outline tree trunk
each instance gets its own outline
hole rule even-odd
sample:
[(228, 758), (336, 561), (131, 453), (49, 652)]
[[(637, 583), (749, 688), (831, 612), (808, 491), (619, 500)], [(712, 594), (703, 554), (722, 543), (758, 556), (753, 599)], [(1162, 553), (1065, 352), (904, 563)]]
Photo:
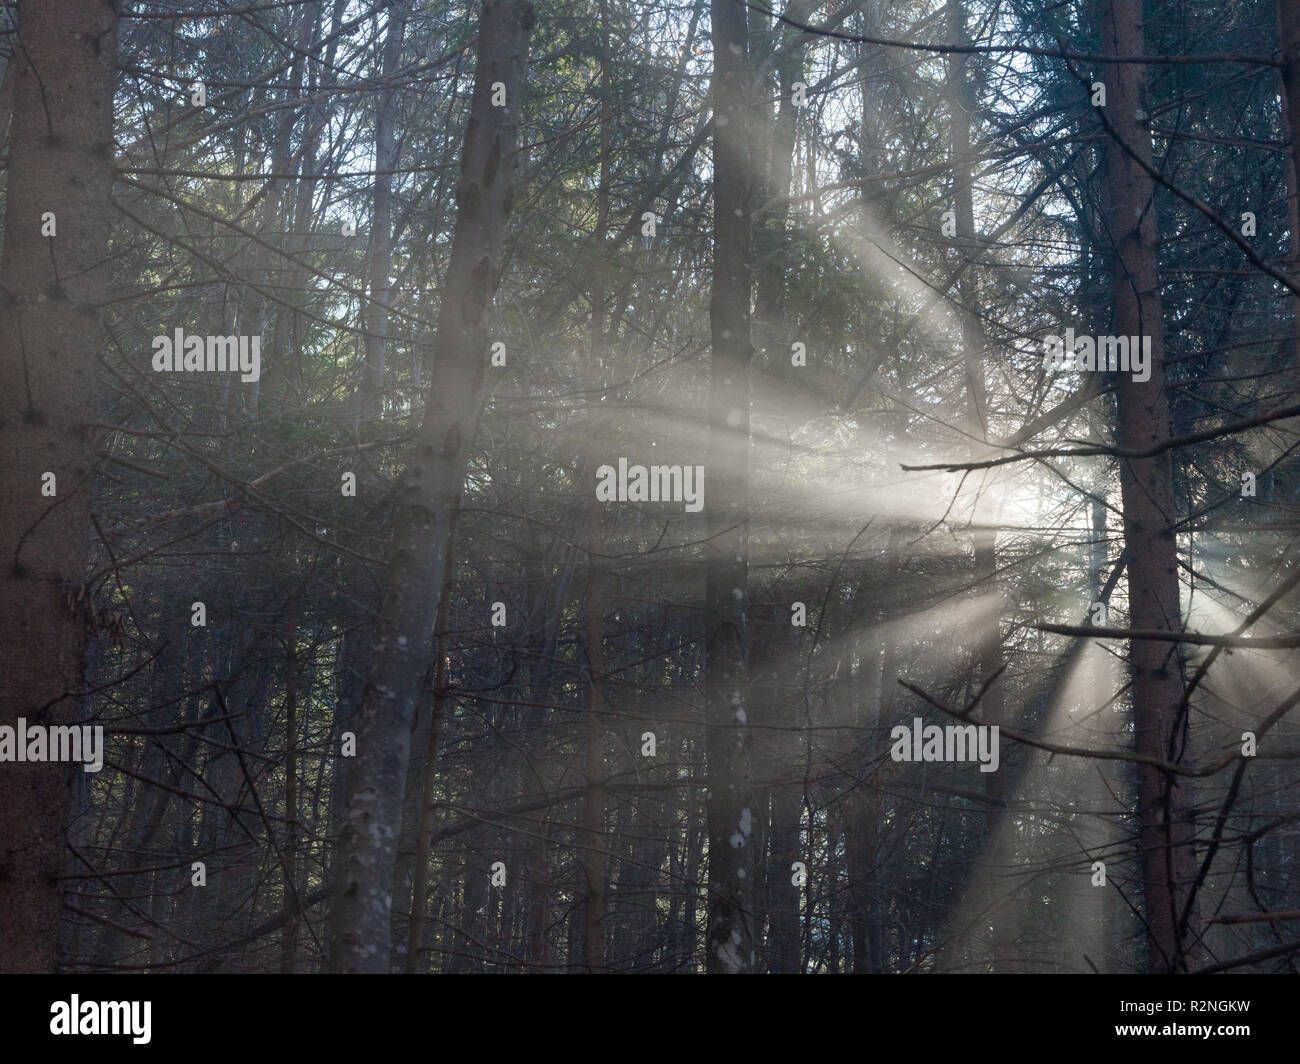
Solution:
[[(0, 588), (0, 647), (4, 647), (5, 675), (0, 688), (0, 724), (56, 725), (76, 720), (87, 615), (93, 604), (80, 594), (86, 577), (93, 440), (86, 423), (93, 418), (102, 329), (100, 313), (108, 283), (109, 197), (113, 174), (112, 111), (118, 4), (47, 0), (22, 6), (19, 16), (20, 49), (15, 57), (15, 101), (8, 168), (3, 263), (0, 269), (0, 378), (8, 384), (0, 401), (0, 547), (4, 560)], [(45, 973), (54, 967), (61, 889), (59, 881), (72, 774), (82, 766), (56, 763), (12, 763), (0, 768), (0, 971)], [(41, 235), (45, 211), (55, 216), (56, 236)], [(42, 495), (44, 473), (54, 474), (54, 496)]]
[(762, 814), (753, 792), (750, 764), (747, 673), (749, 372), (753, 353), (750, 314), (751, 277), (752, 175), (749, 138), (751, 94), (747, 7), (732, 0), (712, 0), (714, 145), (713, 274), (710, 313), (712, 355), (709, 398), (706, 515), (705, 693), (708, 771), (708, 887), (707, 966), (709, 973), (746, 974), (755, 971), (756, 949), (754, 938), (756, 844), (761, 838), (758, 822)]
[[(1105, 113), (1119, 142), (1109, 144), (1107, 174), (1111, 205), (1108, 230), (1115, 249), (1113, 332), (1118, 335), (1151, 337), (1150, 380), (1136, 383), (1131, 373), (1118, 373), (1116, 383), (1121, 447), (1147, 448), (1167, 440), (1170, 428), (1165, 369), (1153, 180), (1137, 160), (1151, 164), (1152, 154), (1146, 115), (1144, 64), (1113, 64), (1106, 74), (1109, 103)], [(1190, 787), (1188, 780), (1170, 780), (1152, 766), (1139, 766), (1138, 818), (1148, 943), (1148, 968), (1152, 971), (1179, 971), (1188, 968), (1187, 944), (1178, 924), (1195, 869), (1191, 850)], [(1182, 629), (1172, 461), (1168, 451), (1150, 459), (1120, 459), (1131, 627), (1138, 629)], [(1187, 753), (1187, 722), (1178, 715), (1184, 684), (1182, 655), (1178, 644), (1133, 639), (1130, 645), (1135, 745), (1140, 754), (1177, 762)], [(1141, 0), (1102, 0), (1102, 43), (1105, 54), (1119, 56), (1145, 55)], [(1199, 932), (1194, 919), (1189, 928), (1194, 938)]]
[[(585, 717), (585, 765), (586, 785), (582, 815), (582, 865), (586, 890), (583, 906), (583, 948), (586, 971), (595, 972), (604, 969), (605, 845), (601, 830), (604, 817), (604, 738), (605, 668), (603, 651), (606, 574), (602, 537), (603, 505), (592, 492), (587, 499), (588, 579), (583, 610), (586, 622), (587, 698)], [(609, 128), (611, 123), (608, 7), (607, 0), (601, 0), (601, 88), (599, 181), (597, 193), (597, 224), (592, 240), (598, 255), (591, 297), (590, 341), (585, 408), (588, 430), (583, 473), (589, 491), (594, 480), (605, 429), (599, 394), (604, 389), (605, 301), (604, 267), (609, 213)]]
[[(987, 344), (976, 311), (979, 298), (972, 263), (978, 248), (974, 221), (971, 165), (971, 118), (974, 102), (966, 72), (967, 55), (955, 53), (948, 59), (948, 90), (950, 110), (954, 208), (960, 272), (957, 285), (967, 403), (965, 425), (972, 460), (983, 460), (988, 454), (987, 387), (983, 360)], [(986, 775), (985, 790), (991, 800), (987, 816), (984, 861), (989, 889), (991, 926), (990, 968), (993, 972), (1014, 970), (1014, 910), (1002, 899), (996, 863), (1012, 854), (1013, 847), (998, 844), (1006, 821), (999, 804), (1004, 797), (1005, 776), (999, 771)], [(996, 595), (996, 532), (987, 527), (994, 523), (996, 508), (992, 487), (976, 478), (972, 512), (974, 568), (972, 581), (977, 595)], [(999, 608), (989, 610), (980, 623), (974, 655), (981, 685), (1003, 668)], [(989, 725), (1005, 726), (1004, 685), (999, 679), (985, 693), (975, 715)], [(967, 45), (966, 20), (961, 0), (947, 0), (949, 40), (956, 45)]]
[[(331, 969), (341, 972), (386, 972), (389, 966), (391, 893), (396, 841), (410, 751), (412, 716), (424, 671), (442, 583), (451, 521), (459, 503), (466, 465), (483, 402), (483, 380), (489, 345), (487, 315), (502, 270), (504, 225), (511, 208), (511, 187), (527, 39), (534, 15), (527, 0), (486, 0), (481, 16), (474, 93), (464, 141), (456, 227), (436, 332), (436, 380), (395, 507), (394, 534), (375, 647), (356, 727), (357, 749), (336, 865), (330, 939)], [(506, 106), (493, 106), (494, 84), (504, 87)]]

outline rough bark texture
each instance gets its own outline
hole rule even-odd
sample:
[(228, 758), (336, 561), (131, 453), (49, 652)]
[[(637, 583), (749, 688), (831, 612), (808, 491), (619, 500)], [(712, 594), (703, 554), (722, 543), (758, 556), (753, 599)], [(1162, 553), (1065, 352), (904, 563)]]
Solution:
[[(1107, 173), (1110, 201), (1109, 234), (1115, 250), (1113, 334), (1151, 337), (1151, 379), (1136, 383), (1131, 373), (1118, 373), (1116, 383), (1121, 447), (1146, 449), (1168, 438), (1170, 432), (1154, 205), (1154, 182), (1138, 160), (1150, 165), (1152, 156), (1145, 98), (1145, 66), (1129, 63), (1111, 65), (1105, 74), (1109, 104), (1105, 113), (1119, 142), (1108, 146)], [(1168, 779), (1154, 767), (1139, 767), (1138, 817), (1150, 971), (1180, 971), (1188, 967), (1187, 945), (1176, 927), (1195, 871), (1190, 844), (1190, 783)], [(1120, 460), (1131, 628), (1181, 630), (1175, 497), (1170, 453), (1148, 459)], [(1178, 715), (1184, 684), (1182, 657), (1176, 644), (1134, 639), (1130, 647), (1135, 744), (1138, 753), (1166, 760), (1182, 760), (1187, 752), (1187, 721)], [(1107, 55), (1145, 55), (1141, 0), (1104, 0), (1102, 7), (1102, 46)], [(1189, 929), (1194, 940), (1198, 922), (1193, 918)]]
[[(75, 601), (86, 571), (92, 441), (85, 423), (91, 420), (102, 331), (100, 309), (108, 283), (107, 253), (112, 175), (112, 73), (116, 54), (117, 4), (79, 0), (46, 0), (22, 6), (19, 21), (21, 48), (15, 58), (15, 102), (8, 174), (4, 259), (0, 274), (0, 378), (5, 384), (0, 404), (0, 645), (5, 651), (5, 674), (0, 687), (0, 724), (58, 724), (74, 720), (82, 677), (86, 600)], [(57, 883), (72, 775), (80, 765), (5, 762), (0, 769), (0, 971), (39, 972), (54, 968), (60, 893)], [(56, 236), (42, 237), (42, 213), (55, 214)], [(55, 474), (56, 496), (42, 496), (42, 473)]]
[[(456, 227), (436, 332), (434, 380), (426, 413), (395, 507), (394, 536), (373, 657), (356, 725), (357, 751), (336, 865), (330, 939), (331, 969), (341, 972), (384, 972), (388, 971), (392, 876), (416, 699), (425, 670), (444, 572), (451, 522), (460, 498), (468, 454), (482, 406), (484, 370), (489, 356), (488, 310), (500, 276), (504, 225), (509, 212), (521, 89), (533, 12), (526, 0), (487, 0), (481, 14), (475, 83), (463, 150)], [(505, 85), (506, 107), (492, 106), (495, 83)]]
[(711, 973), (753, 973), (757, 961), (754, 937), (756, 848), (762, 811), (753, 792), (749, 751), (747, 654), (749, 374), (753, 352), (750, 317), (752, 204), (749, 114), (748, 10), (733, 0), (712, 0), (714, 143), (714, 248), (710, 319), (712, 352), (708, 418), (710, 430), (704, 510), (707, 516), (705, 629), (709, 863), (708, 878), (707, 970)]

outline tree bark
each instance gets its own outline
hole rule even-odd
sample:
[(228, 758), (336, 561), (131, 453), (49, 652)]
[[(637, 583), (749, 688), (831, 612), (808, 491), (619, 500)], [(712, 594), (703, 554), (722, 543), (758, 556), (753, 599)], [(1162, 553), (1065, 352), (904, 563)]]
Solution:
[[(1116, 374), (1120, 446), (1140, 449), (1163, 442), (1170, 433), (1153, 180), (1140, 163), (1151, 164), (1152, 156), (1145, 97), (1145, 65), (1119, 62), (1105, 72), (1109, 103), (1105, 113), (1119, 142), (1108, 144), (1109, 236), (1115, 249), (1113, 332), (1118, 335), (1151, 337), (1150, 380), (1136, 383), (1131, 373)], [(1191, 848), (1191, 783), (1167, 778), (1152, 766), (1138, 766), (1138, 819), (1150, 971), (1186, 971), (1189, 949), (1178, 923), (1195, 870)], [(1182, 630), (1173, 469), (1169, 451), (1151, 459), (1120, 460), (1131, 628)], [(1178, 716), (1184, 684), (1182, 655), (1177, 644), (1133, 639), (1129, 652), (1136, 751), (1151, 757), (1181, 762), (1187, 753), (1187, 721)], [(1102, 47), (1107, 56), (1145, 55), (1141, 0), (1102, 0)], [(1197, 937), (1196, 919), (1187, 930)]]
[[(957, 285), (967, 403), (965, 425), (972, 460), (981, 460), (989, 454), (987, 392), (984, 362), (986, 340), (975, 310), (979, 297), (972, 265), (978, 246), (974, 223), (971, 160), (971, 125), (974, 102), (966, 71), (968, 56), (956, 52), (948, 59), (948, 90), (950, 109), (954, 207), (960, 274)], [(991, 926), (990, 968), (993, 972), (1014, 970), (1014, 909), (1002, 899), (995, 864), (1012, 852), (1012, 847), (998, 845), (1006, 820), (999, 805), (1004, 796), (1005, 777), (1000, 771), (987, 774), (985, 788), (991, 801), (987, 815), (984, 860), (989, 888)], [(975, 482), (976, 497), (972, 509), (974, 570), (973, 579), (977, 595), (996, 595), (996, 532), (987, 527), (994, 523), (996, 508), (991, 486)], [(988, 612), (979, 625), (974, 656), (981, 684), (1003, 668), (999, 607)], [(986, 690), (976, 715), (988, 725), (1005, 726), (1005, 687), (999, 679)], [(948, 35), (952, 44), (968, 45), (965, 12), (960, 0), (947, 0)]]
[[(0, 724), (56, 725), (76, 720), (87, 616), (93, 604), (80, 596), (87, 567), (93, 440), (87, 425), (93, 417), (102, 329), (100, 311), (109, 281), (110, 190), (113, 172), (112, 111), (118, 4), (77, 0), (46, 0), (21, 6), (18, 30), (21, 46), (14, 58), (15, 98), (8, 169), (3, 263), (0, 267), (0, 376), (7, 384), (0, 402), (0, 647), (4, 647), (5, 675), (0, 688)], [(58, 883), (73, 772), (82, 766), (56, 763), (5, 763), (0, 771), (0, 971), (45, 972), (54, 970), (61, 889)], [(42, 236), (42, 214), (55, 215), (56, 236)], [(55, 496), (42, 495), (42, 474), (55, 474)]]
[(748, 51), (748, 9), (734, 0), (712, 0), (714, 147), (713, 273), (710, 312), (712, 358), (709, 396), (706, 513), (705, 693), (708, 771), (708, 876), (707, 971), (717, 974), (749, 974), (756, 970), (756, 947), (754, 939), (756, 844), (761, 838), (761, 811), (752, 788), (748, 710), (748, 638), (749, 372), (753, 353), (750, 312), (753, 168), (750, 153), (751, 84)]
[[(586, 971), (597, 972), (604, 969), (604, 885), (606, 870), (602, 832), (605, 798), (603, 783), (606, 773), (603, 760), (605, 691), (604, 634), (606, 574), (607, 566), (603, 556), (603, 508), (593, 491), (587, 501), (588, 578), (583, 611), (586, 619), (587, 701), (585, 716), (585, 771), (587, 787), (582, 809), (582, 864), (586, 893), (583, 904), (583, 946)], [(585, 409), (588, 430), (583, 472), (588, 491), (595, 478), (604, 431), (599, 392), (604, 390), (605, 300), (603, 261), (606, 248), (609, 210), (610, 50), (607, 0), (601, 0), (601, 88), (599, 181), (597, 193), (597, 219), (593, 242), (599, 256), (591, 294), (590, 342)]]
[[(394, 534), (374, 653), (356, 725), (357, 751), (336, 865), (330, 939), (330, 968), (340, 972), (387, 972), (389, 966), (391, 893), (396, 841), (410, 751), (412, 716), (425, 668), (445, 565), (450, 526), (460, 498), (468, 455), (482, 407), (484, 372), (489, 354), (487, 316), (502, 270), (504, 225), (512, 204), (512, 175), (528, 34), (534, 17), (527, 0), (486, 0), (481, 15), (473, 98), (465, 136), (455, 235), (435, 334), (435, 383), (395, 507)], [(506, 106), (493, 106), (494, 85), (504, 86)]]

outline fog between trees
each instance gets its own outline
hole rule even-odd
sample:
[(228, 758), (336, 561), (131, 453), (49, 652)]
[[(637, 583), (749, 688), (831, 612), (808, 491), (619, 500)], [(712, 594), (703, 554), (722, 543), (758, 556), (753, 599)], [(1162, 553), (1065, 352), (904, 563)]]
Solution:
[(1193, 0), (787, 1), (486, 0), (468, 5), (433, 0), (27, 0), (1, 5), (4, 230), (0, 261), (0, 970), (28, 972), (1290, 972), (1300, 949), (1297, 504), (1300, 355), (1300, 5)]

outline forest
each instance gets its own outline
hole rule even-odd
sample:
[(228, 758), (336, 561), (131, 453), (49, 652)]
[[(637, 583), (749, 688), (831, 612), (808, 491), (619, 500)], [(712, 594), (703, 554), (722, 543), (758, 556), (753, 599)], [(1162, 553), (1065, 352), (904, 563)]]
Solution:
[(0, 0), (0, 971), (14, 973), (1266, 974), (1296, 972), (1300, 957), (1300, 82), (1299, 0)]

